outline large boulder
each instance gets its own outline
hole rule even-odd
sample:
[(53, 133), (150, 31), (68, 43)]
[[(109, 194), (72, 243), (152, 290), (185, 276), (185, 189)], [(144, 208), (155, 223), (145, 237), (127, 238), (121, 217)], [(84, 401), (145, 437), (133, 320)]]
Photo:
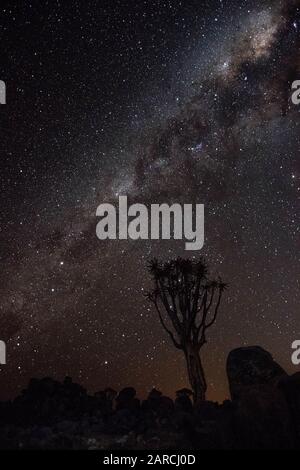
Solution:
[(243, 394), (237, 404), (235, 415), (235, 420), (236, 444), (238, 448), (249, 449), (290, 449), (294, 447), (295, 437), (291, 417), (289, 410), (288, 405), (282, 392), (273, 386), (266, 384), (250, 386)]
[(278, 385), (279, 388), (284, 394), (288, 403), (290, 404), (294, 411), (300, 414), (300, 372), (297, 372), (292, 375), (288, 375), (281, 378)]
[(292, 375), (283, 377), (279, 382), (278, 387), (284, 395), (290, 410), (295, 433), (297, 442), (300, 448), (300, 372), (297, 372)]
[(251, 346), (234, 349), (230, 353), (227, 360), (227, 373), (232, 400), (239, 400), (244, 392), (248, 392), (249, 387), (253, 386), (266, 384), (275, 387), (282, 378), (287, 376), (286, 372), (273, 359), (270, 353), (258, 346)]

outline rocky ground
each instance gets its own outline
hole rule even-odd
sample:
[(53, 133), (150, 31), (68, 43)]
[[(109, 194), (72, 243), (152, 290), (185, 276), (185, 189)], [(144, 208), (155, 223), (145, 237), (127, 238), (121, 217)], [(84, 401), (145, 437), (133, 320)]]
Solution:
[(74, 383), (68, 377), (61, 383), (49, 378), (31, 380), (27, 389), (13, 401), (0, 404), (0, 449), (161, 449), (165, 450), (182, 449), (279, 449), (300, 448), (300, 372), (290, 376), (274, 361), (268, 352), (258, 346), (233, 350), (229, 355), (227, 363), (227, 371), (232, 401), (227, 400), (222, 404), (206, 401), (196, 408), (192, 404), (190, 391), (186, 389), (179, 390), (174, 401), (153, 388), (146, 400), (141, 402), (137, 397), (134, 388), (128, 387), (117, 393), (110, 388), (91, 396), (79, 385)]

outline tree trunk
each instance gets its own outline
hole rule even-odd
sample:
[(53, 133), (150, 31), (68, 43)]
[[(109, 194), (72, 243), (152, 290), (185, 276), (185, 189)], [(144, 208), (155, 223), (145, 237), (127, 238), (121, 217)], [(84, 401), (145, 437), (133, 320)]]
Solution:
[(205, 400), (205, 396), (207, 388), (204, 372), (201, 361), (200, 357), (199, 350), (191, 345), (187, 345), (185, 352), (184, 350), (187, 363), (188, 376), (193, 393), (194, 397), (194, 404), (197, 405)]

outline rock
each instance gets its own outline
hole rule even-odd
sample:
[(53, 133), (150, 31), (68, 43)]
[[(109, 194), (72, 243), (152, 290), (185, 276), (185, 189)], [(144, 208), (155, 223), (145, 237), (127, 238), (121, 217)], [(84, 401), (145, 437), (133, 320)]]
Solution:
[(127, 387), (123, 389), (122, 389), (118, 395), (116, 399), (116, 411), (125, 409), (130, 410), (134, 412), (138, 412), (140, 405), (139, 399), (135, 398), (136, 394), (136, 390), (132, 387)]
[(87, 411), (89, 411), (91, 400), (88, 396), (85, 389), (79, 385), (72, 382), (72, 379), (68, 377), (61, 383), (48, 377), (39, 380), (35, 378), (31, 380), (27, 389), (23, 390), (21, 395), (14, 400), (13, 404), (15, 415), (18, 417), (16, 421), (23, 425), (28, 424), (37, 424), (46, 425), (57, 422), (74, 418), (78, 418)]
[(243, 347), (232, 350), (229, 355), (227, 361), (227, 373), (232, 400), (237, 400), (240, 398), (244, 391), (248, 391), (248, 387), (253, 385), (266, 384), (276, 386), (280, 379), (287, 376), (286, 372), (274, 361), (270, 353), (258, 346), (253, 346), (251, 347)]
[(88, 450), (98, 450), (98, 445), (99, 445), (96, 439), (94, 438), (88, 438), (86, 442)]
[(191, 413), (193, 410), (193, 406), (191, 398), (190, 398), (193, 394), (193, 393), (190, 389), (184, 388), (177, 391), (176, 392), (175, 406), (176, 410), (183, 412)]
[(285, 399), (283, 393), (272, 385), (264, 384), (257, 384), (247, 388), (240, 397), (236, 408), (234, 424), (236, 436), (236, 447), (240, 449), (291, 449), (294, 445), (294, 436), (289, 409)]
[(136, 413), (132, 413), (132, 411), (126, 408), (122, 408), (124, 409), (117, 410), (111, 418), (109, 424), (113, 433), (126, 433), (132, 430), (136, 427), (138, 420)]
[(178, 396), (175, 400), (175, 409), (178, 411), (189, 413), (192, 413), (193, 409), (193, 405), (191, 400), (188, 396), (184, 395), (180, 395), (182, 396)]
[(57, 422), (56, 429), (58, 432), (71, 434), (76, 432), (78, 427), (77, 423), (76, 423), (72, 421), (65, 421), (67, 420), (63, 421), (58, 423)]
[(185, 388), (181, 388), (183, 389), (180, 389), (176, 391), (176, 395), (177, 397), (182, 396), (187, 396), (192, 397), (193, 395), (193, 393), (191, 389)]
[(288, 403), (290, 404), (294, 411), (300, 413), (300, 371), (290, 376), (285, 376), (278, 382), (278, 387), (284, 394)]
[(30, 434), (32, 438), (34, 438), (38, 439), (42, 441), (48, 441), (53, 437), (53, 433), (51, 428), (49, 427), (44, 427), (40, 426), (40, 427), (37, 426), (32, 429)]
[(282, 378), (279, 382), (278, 386), (279, 390), (281, 390), (284, 395), (290, 410), (296, 438), (300, 448), (300, 371), (290, 376), (286, 376)]
[(117, 402), (131, 400), (136, 397), (136, 390), (132, 387), (126, 387), (120, 391), (117, 397)]
[(99, 391), (94, 394), (95, 404), (94, 414), (95, 413), (97, 413), (101, 415), (108, 415), (112, 412), (113, 408), (113, 397), (112, 399), (110, 395), (109, 398), (105, 390), (103, 391)]
[(105, 388), (104, 392), (107, 398), (107, 399), (112, 400), (117, 396), (117, 391), (116, 391), (110, 387), (106, 387), (108, 388)]
[(158, 416), (163, 418), (169, 416), (173, 413), (174, 409), (174, 402), (170, 398), (165, 396), (158, 390), (154, 388), (149, 394), (147, 400), (144, 401), (142, 407), (144, 411), (154, 413)]
[[(222, 404), (206, 401), (196, 408), (192, 406), (190, 389), (177, 390), (175, 403), (155, 388), (141, 406), (133, 387), (127, 387), (120, 391), (115, 401), (116, 392), (108, 388), (91, 396), (80, 386), (67, 377), (62, 383), (49, 378), (32, 380), (26, 390), (12, 402), (0, 403), (0, 449), (161, 449), (185, 448), (190, 449), (233, 449), (247, 448), (256, 449), (295, 448), (300, 447), (300, 372), (290, 376), (274, 361), (269, 353), (258, 347), (236, 349), (230, 353), (227, 364), (228, 375), (233, 401), (226, 401)], [(116, 400), (116, 408), (112, 405)]]
[(199, 420), (213, 421), (217, 418), (219, 411), (219, 406), (217, 402), (213, 402), (208, 400), (203, 402), (198, 406), (197, 407), (196, 414)]
[(162, 392), (158, 390), (155, 388), (154, 388), (149, 392), (148, 399), (148, 400), (152, 400), (153, 398), (153, 400), (158, 399), (162, 396)]

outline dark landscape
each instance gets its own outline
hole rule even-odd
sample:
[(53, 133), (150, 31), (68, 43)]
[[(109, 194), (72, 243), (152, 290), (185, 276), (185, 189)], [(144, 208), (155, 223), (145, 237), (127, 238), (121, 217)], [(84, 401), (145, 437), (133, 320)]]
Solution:
[(27, 388), (15, 400), (1, 403), (0, 449), (128, 449), (166, 450), (181, 449), (300, 449), (300, 371), (290, 376), (273, 360), (271, 355), (259, 346), (234, 349), (229, 355), (227, 363), (227, 372), (231, 394), (231, 400), (227, 400), (220, 404), (206, 400), (194, 407), (191, 398), (192, 393), (188, 388), (177, 391), (175, 402), (154, 388), (143, 402), (139, 400), (133, 387), (127, 387), (118, 392), (109, 388), (98, 392), (91, 396), (79, 384), (73, 383), (69, 376), (62, 383), (50, 378), (32, 379)]

